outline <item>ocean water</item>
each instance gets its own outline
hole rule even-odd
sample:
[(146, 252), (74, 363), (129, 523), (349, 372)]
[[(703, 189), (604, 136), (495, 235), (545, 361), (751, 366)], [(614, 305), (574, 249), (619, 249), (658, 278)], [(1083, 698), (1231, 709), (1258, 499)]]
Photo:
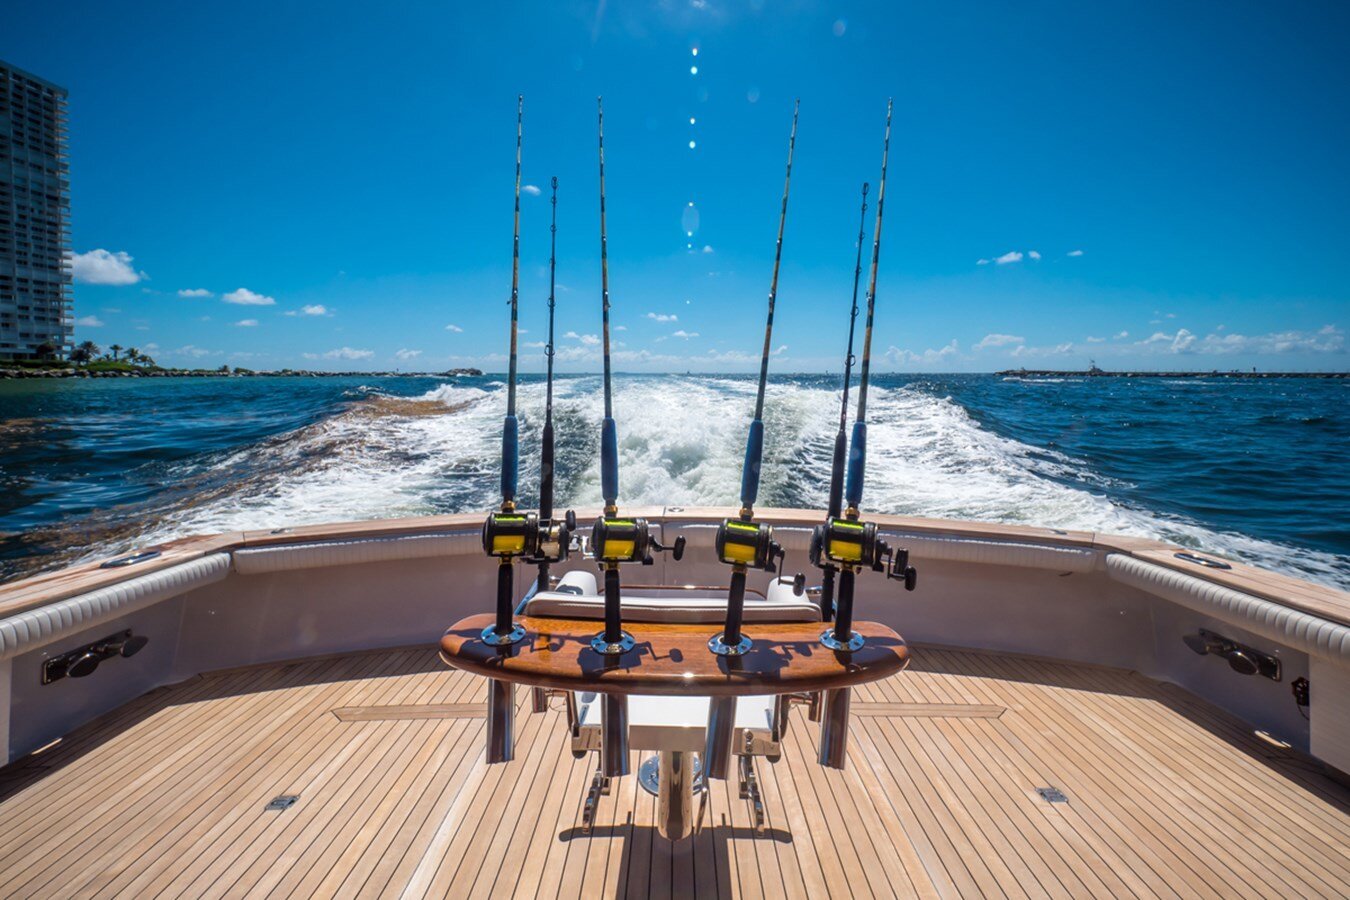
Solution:
[[(498, 377), (477, 378), (235, 378), (0, 382), (0, 580), (187, 534), (399, 516), (486, 510), (497, 501), (500, 428), (506, 393)], [(878, 376), (869, 403), (869, 461), (864, 508), (882, 512), (1039, 525), (1153, 537), (1350, 589), (1350, 382), (1335, 380), (1076, 379), (1042, 380), (964, 376)], [(735, 504), (754, 383), (749, 377), (618, 376), (621, 504)], [(771, 380), (766, 411), (767, 449), (760, 506), (823, 507), (840, 396), (837, 376), (778, 376)], [(562, 377), (555, 387), (559, 505), (599, 505), (599, 377)], [(538, 448), (544, 393), (540, 379), (527, 377), (520, 390), (523, 502), (537, 503)]]

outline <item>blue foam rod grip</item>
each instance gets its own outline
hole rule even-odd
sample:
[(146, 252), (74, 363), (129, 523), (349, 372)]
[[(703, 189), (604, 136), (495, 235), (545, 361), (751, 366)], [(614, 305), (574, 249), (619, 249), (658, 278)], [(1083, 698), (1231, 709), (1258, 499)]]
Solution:
[(514, 501), (516, 494), (518, 482), (519, 457), (518, 446), (518, 422), (516, 417), (512, 415), (505, 417), (503, 427), (501, 489), (504, 501)]
[(848, 460), (846, 499), (849, 505), (853, 507), (860, 507), (863, 488), (866, 452), (866, 422), (856, 422), (853, 428)]
[(616, 423), (612, 417), (605, 417), (602, 424), (601, 447), (602, 495), (607, 505), (616, 504), (618, 495), (618, 463)]
[(742, 478), (741, 501), (744, 506), (753, 506), (757, 498), (762, 460), (764, 436), (762, 420), (756, 419), (751, 422), (748, 436)]

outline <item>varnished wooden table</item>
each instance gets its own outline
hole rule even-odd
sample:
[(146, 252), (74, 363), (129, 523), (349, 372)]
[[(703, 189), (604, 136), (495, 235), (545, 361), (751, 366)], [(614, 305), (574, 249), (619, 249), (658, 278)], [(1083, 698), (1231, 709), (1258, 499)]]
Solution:
[(590, 640), (604, 627), (597, 620), (521, 617), (515, 620), (527, 630), (525, 639), (509, 647), (490, 646), (481, 640), (481, 632), (495, 620), (487, 614), (465, 618), (451, 627), (441, 639), (441, 657), (449, 666), (493, 679), (546, 688), (614, 694), (725, 696), (783, 694), (844, 688), (883, 679), (903, 669), (909, 663), (908, 649), (903, 639), (888, 627), (874, 622), (856, 622), (853, 628), (867, 640), (860, 650), (848, 653), (833, 652), (820, 644), (819, 637), (829, 623), (747, 624), (744, 633), (755, 641), (751, 651), (740, 657), (721, 657), (708, 650), (707, 641), (722, 630), (721, 624), (666, 624), (632, 623), (625, 628), (637, 642), (633, 650), (618, 656), (603, 656), (590, 649)]

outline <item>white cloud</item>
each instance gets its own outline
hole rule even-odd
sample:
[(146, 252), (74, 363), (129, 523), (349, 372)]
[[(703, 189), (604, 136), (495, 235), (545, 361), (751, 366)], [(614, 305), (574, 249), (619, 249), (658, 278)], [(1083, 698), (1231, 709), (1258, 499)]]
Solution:
[(462, 333), (464, 329), (454, 324), (448, 324), (445, 326), (445, 330), (455, 333)]
[(596, 346), (600, 344), (600, 339), (597, 335), (591, 334), (579, 334), (574, 331), (568, 331), (563, 338), (579, 341), (583, 346)]
[(304, 306), (299, 310), (289, 310), (284, 314), (289, 317), (306, 316), (320, 317), (323, 316), (332, 316), (334, 313), (325, 306), (321, 304), (309, 304)]
[(198, 288), (196, 289), (181, 289), (177, 291), (177, 296), (181, 298), (208, 298), (214, 296), (213, 292), (206, 289)]
[(227, 303), (239, 305), (272, 306), (277, 302), (273, 297), (262, 295), (242, 287), (234, 291), (222, 295), (222, 300)]
[(330, 359), (359, 360), (369, 359), (374, 356), (374, 351), (362, 349), (355, 349), (345, 346), (338, 349), (328, 351), (323, 354), (323, 358)]
[(701, 252), (705, 254), (711, 254), (715, 252), (711, 245), (704, 245)]
[(1122, 330), (1122, 331), (1113, 336), (1113, 340), (1121, 340), (1125, 339), (1129, 337), (1129, 332), (1126, 330)]
[(930, 365), (937, 364), (959, 355), (959, 344), (954, 338), (949, 344), (937, 349), (927, 349), (921, 354), (893, 346), (888, 349), (885, 355), (897, 365), (921, 364)]
[(1042, 258), (1040, 253), (1035, 250), (1030, 250), (1027, 255), (1033, 260), (1039, 260)]
[(74, 279), (87, 284), (110, 285), (127, 285), (134, 284), (146, 277), (145, 273), (136, 271), (132, 265), (133, 257), (124, 251), (112, 252), (102, 249), (96, 249), (88, 252), (73, 254), (71, 258)]
[(395, 357), (401, 361), (407, 361), (415, 359), (421, 355), (423, 351), (416, 349), (408, 349), (404, 348), (395, 352)]
[(538, 186), (531, 184), (524, 184), (521, 189), (523, 193), (533, 196), (538, 196), (541, 194), (541, 190)]
[(623, 325), (619, 325), (614, 327), (614, 331), (628, 331), (627, 326)]
[(1001, 256), (997, 257), (994, 262), (999, 265), (1003, 265), (1011, 263), (1020, 262), (1023, 258), (1023, 253), (1019, 251), (1011, 251)]
[(74, 324), (78, 327), (93, 327), (91, 328), (103, 327), (105, 323), (93, 315), (88, 315), (75, 320)]
[(1089, 343), (1100, 343), (1105, 342), (1106, 338), (1100, 337), (1089, 336), (1085, 339)]
[(196, 358), (200, 358), (215, 355), (219, 355), (219, 351), (215, 351), (190, 345), (190, 344), (167, 352), (169, 356), (182, 356)]
[(699, 337), (699, 332), (687, 332), (681, 329), (675, 332), (670, 336), (680, 338), (687, 339)]
[(1020, 336), (1005, 334), (993, 333), (987, 335), (974, 345), (974, 350), (980, 350), (992, 347), (1001, 347), (1020, 344), (1024, 343), (1025, 339)]
[(234, 323), (235, 327), (255, 327), (259, 324), (257, 319), (248, 318), (250, 319), (244, 319)]
[(989, 264), (990, 260), (982, 258), (975, 263), (979, 266), (984, 266)]
[(1334, 325), (1326, 325), (1314, 332), (1296, 331), (1292, 330), (1258, 335), (1244, 335), (1236, 333), (1213, 333), (1201, 338), (1182, 328), (1172, 335), (1160, 332), (1135, 345), (1144, 349), (1172, 353), (1229, 355), (1236, 354), (1259, 355), (1273, 355), (1289, 353), (1343, 353), (1346, 349), (1343, 331)]
[(547, 342), (543, 341), (525, 342), (524, 347), (532, 349), (543, 349), (547, 347)]
[(677, 315), (673, 314), (664, 314), (652, 312), (648, 312), (645, 317), (660, 323), (667, 323), (679, 321)]
[(1083, 256), (1083, 251), (1080, 249), (1070, 250), (1066, 255), (1069, 257), (1079, 257)]

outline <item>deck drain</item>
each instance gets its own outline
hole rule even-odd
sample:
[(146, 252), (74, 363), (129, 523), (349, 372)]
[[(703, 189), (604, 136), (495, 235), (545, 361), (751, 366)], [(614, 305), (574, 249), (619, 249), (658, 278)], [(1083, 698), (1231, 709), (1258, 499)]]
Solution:
[(298, 795), (280, 795), (271, 800), (265, 807), (265, 811), (281, 811), (287, 809), (296, 803), (299, 799)]
[(1035, 790), (1044, 801), (1051, 803), (1068, 803), (1068, 798), (1060, 789), (1053, 787), (1042, 787)]

